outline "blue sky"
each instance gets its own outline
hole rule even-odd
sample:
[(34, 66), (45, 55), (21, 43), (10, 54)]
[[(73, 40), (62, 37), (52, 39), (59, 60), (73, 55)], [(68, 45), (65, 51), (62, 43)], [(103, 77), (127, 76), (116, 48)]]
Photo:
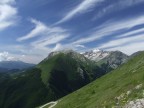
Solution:
[(38, 63), (43, 59), (52, 51), (67, 49), (72, 49), (81, 52), (94, 49), (110, 50), (119, 50), (127, 54), (131, 54), (135, 52), (140, 50), (144, 50), (144, 0), (33, 0), (1, 0), (0, 3), (0, 60), (21, 60), (27, 62), (34, 63)]

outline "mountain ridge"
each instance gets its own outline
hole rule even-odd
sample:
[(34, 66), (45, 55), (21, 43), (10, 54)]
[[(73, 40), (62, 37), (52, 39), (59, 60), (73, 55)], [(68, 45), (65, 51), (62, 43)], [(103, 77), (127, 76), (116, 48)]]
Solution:
[(29, 68), (35, 66), (35, 64), (26, 63), (21, 61), (1, 61), (0, 64), (0, 68), (4, 68), (9, 70), (14, 69), (21, 69), (19, 70)]
[[(56, 108), (76, 108), (74, 107), (81, 108), (104, 108), (102, 107), (111, 108), (116, 107), (128, 108), (132, 108), (132, 106), (136, 106), (138, 105), (142, 107), (139, 108), (144, 108), (140, 105), (144, 104), (143, 102), (144, 77), (143, 79), (144, 73), (143, 74), (144, 68), (144, 52), (142, 52), (137, 55), (129, 59), (127, 63), (124, 64), (115, 70), (105, 75), (91, 83), (76, 91), (62, 98), (55, 107)], [(142, 101), (142, 104), (138, 104), (139, 102), (141, 103)]]
[[(90, 60), (83, 55), (78, 53), (74, 51), (66, 51), (64, 52), (62, 51), (58, 53), (52, 53), (46, 58), (37, 65), (31, 69), (29, 69), (22, 73), (10, 76), (9, 77), (11, 78), (3, 78), (4, 80), (0, 82), (1, 87), (0, 92), (0, 107), (5, 108), (14, 108), (18, 107), (23, 108), (33, 108), (37, 106), (41, 105), (47, 102), (54, 101), (84, 86), (98, 78), (99, 78), (111, 71), (112, 70), (107, 70), (102, 69), (103, 67), (98, 66), (95, 62)], [(13, 98), (16, 98), (12, 101), (8, 101)], [(8, 95), (10, 95), (8, 97), (4, 97)], [(39, 96), (41, 96), (41, 97), (39, 101)], [(25, 92), (23, 96), (23, 94), (24, 90)], [(20, 101), (21, 105), (17, 103), (19, 103)], [(38, 92), (36, 90), (37, 88)], [(7, 102), (5, 103), (2, 102)]]

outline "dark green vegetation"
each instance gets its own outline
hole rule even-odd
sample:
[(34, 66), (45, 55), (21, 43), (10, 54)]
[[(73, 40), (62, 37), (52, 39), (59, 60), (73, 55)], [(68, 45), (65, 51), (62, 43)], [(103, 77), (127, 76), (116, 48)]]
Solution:
[(143, 92), (144, 86), (144, 52), (142, 52), (134, 56), (128, 62), (117, 69), (107, 74), (93, 82), (78, 90), (71, 94), (64, 97), (65, 98), (60, 99), (61, 101), (57, 104), (55, 108), (101, 108), (105, 107), (107, 108), (111, 108), (115, 106), (124, 106), (128, 102), (135, 99), (140, 99), (144, 97), (144, 90)]
[(84, 57), (84, 56), (79, 54), (75, 52), (69, 52), (65, 54), (64, 53), (60, 53), (54, 56), (50, 57), (49, 58), (48, 60), (46, 59), (39, 64), (38, 67), (39, 68), (42, 70), (41, 76), (42, 80), (47, 87), (50, 87), (55, 94), (56, 97), (59, 98), (83, 86), (94, 80), (96, 77), (100, 77), (103, 73), (102, 74), (101, 69), (92, 62)]
[(61, 97), (66, 95), (79, 88), (87, 84), (93, 80), (97, 77), (101, 76), (99, 72), (100, 72), (98, 67), (90, 61), (84, 57), (77, 53), (70, 52), (66, 54), (62, 53), (58, 54), (42, 61), (38, 66), (37, 64), (37, 68), (30, 69), (24, 72), (17, 74), (12, 75), (6, 74), (1, 74), (0, 87), (0, 108), (33, 108), (40, 105), (53, 100), (56, 100)]
[(38, 69), (31, 69), (22, 74), (11, 77), (9, 77), (3, 74), (3, 78), (1, 74), (0, 89), (0, 108), (32, 108), (45, 102), (47, 102), (47, 100), (51, 100), (50, 95), (49, 97), (48, 91), (44, 84), (42, 82), (40, 76), (40, 70)]
[[(102, 76), (110, 70), (107, 71), (98, 66), (97, 66), (95, 62), (89, 60), (82, 55), (77, 53), (78, 52), (70, 51), (65, 51), (67, 52), (51, 53), (50, 55), (34, 68), (18, 74), (8, 75), (10, 74), (2, 74), (0, 77), (1, 77), (0, 84), (0, 108), (33, 108), (37, 106), (39, 106), (50, 101), (54, 101), (78, 89), (89, 83)], [(95, 94), (95, 90), (91, 92)]]

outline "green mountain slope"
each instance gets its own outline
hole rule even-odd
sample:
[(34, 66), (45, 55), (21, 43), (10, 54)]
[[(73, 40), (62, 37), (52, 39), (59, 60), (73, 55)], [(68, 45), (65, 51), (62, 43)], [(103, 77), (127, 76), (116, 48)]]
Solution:
[(54, 52), (50, 54), (50, 55), (34, 68), (32, 69), (15, 74), (0, 74), (0, 108), (33, 108), (40, 105), (44, 104), (44, 103), (56, 100), (80, 88), (98, 78), (104, 75), (107, 71), (104, 70), (96, 65), (96, 63), (86, 58), (82, 55), (76, 52), (72, 51), (62, 51), (60, 52)]
[(61, 52), (53, 56), (50, 53), (50, 56), (41, 62), (37, 67), (41, 69), (42, 70), (41, 75), (42, 80), (46, 86), (51, 88), (57, 98), (59, 98), (87, 84), (92, 81), (97, 77), (99, 77), (103, 75), (104, 74), (100, 71), (102, 70), (92, 62), (86, 58), (84, 56), (72, 51), (69, 51), (64, 53), (62, 52)]
[(144, 90), (143, 92), (144, 86), (144, 52), (141, 52), (141, 53), (137, 55), (130, 59), (127, 63), (122, 65), (122, 66), (115, 70), (100, 78), (84, 87), (67, 96), (66, 96), (59, 101), (59, 103), (53, 108), (112, 108), (123, 107), (129, 103), (129, 101), (133, 101), (137, 99), (141, 99), (144, 98)]
[(3, 73), (3, 77), (1, 76), (0, 78), (2, 78), (0, 81), (0, 108), (33, 108), (39, 105), (44, 103), (44, 101), (46, 102), (51, 99), (50, 95), (48, 94), (48, 90), (45, 86), (41, 80), (40, 75), (40, 70), (35, 68), (36, 69), (31, 69), (26, 71), (25, 73), (11, 77), (4, 77), (5, 76)]
[(59, 53), (55, 55), (51, 56), (50, 56), (44, 60), (38, 65), (37, 64), (37, 68), (30, 69), (26, 71), (21, 73), (8, 76), (5, 76), (1, 74), (0, 87), (0, 108), (33, 108), (35, 107), (43, 104), (50, 101), (56, 100), (76, 90), (92, 81), (96, 78), (102, 76), (102, 74), (99, 67), (97, 67), (94, 63), (87, 59), (83, 56), (75, 52), (71, 51), (70, 52), (64, 53)]

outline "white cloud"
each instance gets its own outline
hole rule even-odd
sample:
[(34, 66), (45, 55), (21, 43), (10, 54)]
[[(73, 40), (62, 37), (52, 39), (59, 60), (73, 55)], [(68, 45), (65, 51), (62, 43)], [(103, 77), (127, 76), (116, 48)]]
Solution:
[(36, 47), (37, 49), (37, 47), (42, 48), (44, 48), (48, 46), (49, 45), (55, 44), (61, 41), (66, 39), (69, 35), (70, 34), (60, 33), (57, 34), (57, 33), (52, 34), (54, 33), (50, 34), (49, 35), (49, 36), (34, 42), (32, 42), (32, 45)]
[(141, 16), (136, 18), (123, 20), (116, 22), (118, 21), (116, 21), (105, 23), (99, 27), (98, 27), (96, 31), (90, 34), (88, 37), (82, 38), (74, 42), (74, 44), (82, 44), (90, 42), (95, 41), (104, 37), (107, 36), (111, 35), (122, 30), (128, 30), (134, 27), (139, 25), (144, 24), (144, 16)]
[[(20, 41), (29, 40), (29, 39), (37, 37), (37, 38), (32, 40), (29, 45), (27, 45), (27, 47), (18, 47), (16, 48), (27, 56), (23, 57), (23, 58), (27, 59), (26, 58), (32, 57), (33, 58), (39, 56), (38, 58), (40, 58), (35, 60), (33, 61), (39, 60), (37, 61), (38, 63), (41, 57), (41, 60), (45, 58), (49, 52), (50, 53), (51, 51), (58, 50), (60, 48), (61, 44), (57, 44), (67, 39), (70, 35), (70, 32), (69, 34), (68, 30), (61, 28), (63, 27), (59, 27), (55, 26), (55, 27), (48, 26), (45, 24), (41, 22), (34, 19), (31, 19), (31, 22), (35, 25), (34, 29), (31, 30), (28, 34), (17, 39), (17, 41)], [(51, 47), (54, 45), (56, 45), (55, 47)], [(31, 56), (32, 54), (33, 56), (33, 57)], [(28, 46), (29, 48), (27, 48)]]
[(111, 40), (102, 44), (97, 47), (97, 48), (102, 49), (114, 51), (115, 50), (119, 50), (125, 53), (130, 55), (131, 54), (138, 51), (143, 50), (144, 50), (144, 31), (143, 33), (144, 29), (142, 28), (137, 30), (136, 30), (128, 32), (129, 33), (124, 33), (120, 35), (116, 36), (117, 37), (113, 39), (115, 40)]
[(21, 37), (16, 40), (18, 41), (22, 41), (30, 39), (38, 36), (41, 37), (43, 37), (38, 40), (38, 41), (33, 42), (32, 45), (38, 44), (36, 45), (40, 46), (38, 45), (43, 46), (44, 46), (56, 43), (63, 40), (68, 37), (69, 34), (68, 34), (66, 30), (60, 27), (49, 27), (47, 26), (43, 23), (34, 19), (31, 19), (31, 21), (35, 26), (35, 28), (26, 35)]
[[(33, 63), (35, 64), (38, 63), (45, 58), (46, 58), (52, 49), (47, 49), (49, 48), (45, 49), (39, 49), (33, 48), (33, 47), (29, 45), (24, 45), (26, 46), (22, 45), (6, 45), (8, 46), (3, 46), (3, 48), (0, 48), (0, 50), (6, 49), (5, 53), (3, 52), (0, 53), (0, 55), (5, 55), (4, 57), (0, 57), (0, 61), (3, 60), (9, 60), (6, 58), (10, 57), (8, 58), (14, 58), (11, 60), (15, 61), (19, 60), (24, 62)], [(7, 55), (9, 56), (6, 56)]]
[(117, 38), (121, 38), (133, 35), (135, 34), (144, 33), (144, 28), (139, 28), (141, 29), (134, 30), (124, 34), (117, 36), (115, 37)]
[(17, 41), (21, 41), (29, 39), (40, 35), (44, 34), (44, 33), (49, 31), (49, 28), (45, 25), (39, 21), (35, 20), (36, 19), (31, 19), (31, 21), (34, 25), (35, 23), (35, 28), (29, 33), (28, 34), (17, 39)]
[(132, 6), (139, 4), (143, 2), (144, 4), (144, 1), (142, 0), (120, 0), (115, 3), (107, 6), (100, 10), (93, 19), (94, 20), (103, 16), (110, 13), (115, 12), (119, 10), (120, 10), (131, 7)]
[(66, 44), (61, 44), (60, 43), (56, 44), (56, 45), (53, 49), (52, 51), (67, 50), (76, 50), (74, 51), (78, 50), (76, 51), (86, 48), (84, 45), (76, 45), (78, 44), (75, 45), (70, 43)]
[(43, 60), (46, 56), (42, 57), (44, 56), (31, 55), (27, 55), (23, 56), (19, 55), (14, 55), (18, 57), (16, 58), (19, 58), (19, 60), (27, 63), (31, 63), (36, 64)]
[(36, 64), (40, 62), (40, 61), (46, 57), (47, 56), (40, 56), (32, 54), (33, 55), (28, 55), (14, 54), (7, 52), (0, 52), (0, 62), (3, 61), (22, 61), (28, 63), (32, 63)]
[(16, 24), (17, 15), (18, 11), (17, 13), (17, 8), (15, 8), (12, 4), (16, 3), (15, 2), (15, 0), (1, 0), (0, 3), (0, 31), (6, 29), (6, 28)]
[(137, 42), (144, 41), (144, 34), (139, 34), (141, 35), (135, 35), (130, 37), (122, 38), (110, 41), (110, 42), (105, 43), (98, 48), (105, 49), (112, 47), (122, 46), (126, 44), (136, 43)]
[(0, 52), (0, 61), (11, 61), (16, 59), (7, 52)]
[(66, 16), (56, 23), (58, 24), (66, 21), (74, 17), (75, 15), (84, 13), (88, 11), (93, 8), (93, 7), (99, 3), (103, 2), (105, 0), (83, 0), (83, 2), (81, 3), (67, 14)]
[(57, 44), (56, 45), (53, 49), (53, 51), (57, 51), (62, 50), (63, 46), (59, 43)]
[(127, 44), (129, 45), (119, 46), (112, 48), (106, 49), (112, 51), (118, 50), (123, 52), (129, 55), (130, 55), (138, 51), (144, 51), (144, 47), (142, 46), (144, 46), (144, 42), (134, 42), (136, 43)]
[(15, 3), (15, 0), (1, 0), (0, 3), (1, 4), (11, 4)]
[(83, 45), (78, 45), (80, 44), (76, 45), (75, 46), (75, 47), (80, 48), (87, 48)]

